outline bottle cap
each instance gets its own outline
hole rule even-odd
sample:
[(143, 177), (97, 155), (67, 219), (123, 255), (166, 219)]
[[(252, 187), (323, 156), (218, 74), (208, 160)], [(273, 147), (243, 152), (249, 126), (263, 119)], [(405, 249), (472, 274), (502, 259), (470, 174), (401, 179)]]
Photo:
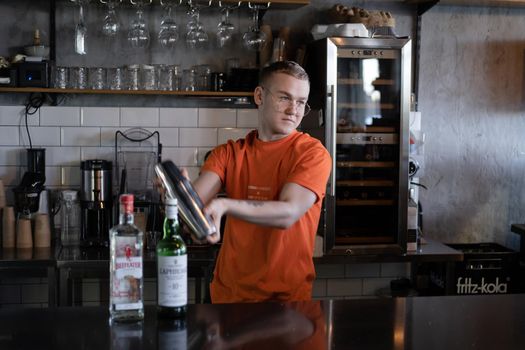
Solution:
[(175, 198), (167, 197), (166, 200), (166, 205), (177, 205), (178, 203), (177, 199)]
[(134, 196), (131, 194), (123, 194), (119, 196), (120, 203), (124, 208), (124, 212), (128, 213), (133, 212)]

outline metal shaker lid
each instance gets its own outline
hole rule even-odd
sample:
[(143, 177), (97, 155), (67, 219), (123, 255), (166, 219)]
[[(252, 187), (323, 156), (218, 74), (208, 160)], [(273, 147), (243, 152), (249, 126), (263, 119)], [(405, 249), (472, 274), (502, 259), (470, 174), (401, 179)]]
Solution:
[(198, 239), (202, 239), (216, 232), (216, 229), (210, 216), (203, 212), (204, 205), (188, 179), (184, 177), (176, 165), (171, 161), (165, 161), (155, 166), (155, 171), (161, 182), (163, 187), (166, 191), (166, 197), (177, 198), (180, 213), (183, 220), (190, 228)]

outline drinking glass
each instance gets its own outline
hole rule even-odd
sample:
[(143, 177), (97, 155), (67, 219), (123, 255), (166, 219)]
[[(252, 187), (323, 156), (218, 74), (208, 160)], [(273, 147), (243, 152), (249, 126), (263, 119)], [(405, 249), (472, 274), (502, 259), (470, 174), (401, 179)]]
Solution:
[(194, 68), (196, 72), (197, 78), (197, 89), (203, 91), (209, 91), (210, 87), (211, 69), (209, 65), (203, 64), (204, 65), (195, 66)]
[(109, 89), (114, 90), (122, 90), (124, 85), (124, 73), (122, 68), (121, 67), (117, 67), (115, 68), (109, 68), (107, 74), (107, 80)]
[(190, 68), (192, 69), (187, 69), (183, 70), (183, 87), (185, 91), (195, 91), (196, 89), (196, 76), (197, 74), (195, 68)]
[(223, 5), (221, 0), (219, 2), (219, 6), (221, 9), (222, 15), (222, 19), (217, 26), (217, 31), (216, 35), (217, 43), (218, 47), (222, 48), (229, 42), (230, 42), (235, 29), (235, 26), (230, 22), (229, 17), (230, 11), (237, 8), (241, 5), (241, 0), (237, 4), (231, 5)]
[(135, 65), (131, 65), (127, 66), (126, 70), (127, 72), (127, 76), (128, 90), (139, 90), (140, 86), (139, 81), (140, 81), (139, 76), (140, 70), (140, 66), (136, 64)]
[(55, 88), (66, 89), (67, 87), (69, 76), (69, 71), (67, 67), (56, 67), (54, 71), (55, 71), (55, 77), (54, 82), (55, 82), (54, 86)]
[(174, 16), (172, 13), (174, 6), (179, 6), (182, 2), (182, 0), (179, 0), (178, 5), (175, 5), (172, 0), (159, 0), (164, 9), (165, 13), (163, 18), (161, 22), (158, 37), (159, 44), (163, 47), (168, 48), (174, 48), (179, 37), (178, 26), (175, 21)]
[(101, 67), (95, 67), (89, 69), (89, 76), (90, 88), (96, 90), (101, 90), (105, 88), (106, 84), (106, 69)]
[(86, 89), (87, 85), (87, 79), (88, 71), (86, 67), (72, 67), (70, 70), (70, 84), (71, 88), (78, 89)]
[(147, 25), (146, 21), (143, 15), (143, 6), (151, 4), (152, 0), (147, 3), (145, 2), (149, 0), (129, 0), (135, 8), (136, 6), (136, 18), (132, 21), (130, 29), (128, 32), (128, 41), (133, 48), (146, 48), (149, 46), (150, 38), (150, 34)]
[(159, 67), (158, 82), (158, 86), (159, 90), (168, 91), (172, 91), (174, 86), (174, 71), (173, 66), (165, 65), (160, 65)]
[(151, 65), (141, 65), (141, 88), (144, 90), (156, 90), (157, 86), (157, 80), (155, 66)]
[(100, 0), (101, 3), (105, 4), (107, 8), (105, 16), (102, 25), (102, 32), (105, 36), (112, 37), (116, 36), (120, 28), (120, 24), (115, 9), (122, 0)]
[(243, 46), (249, 50), (256, 51), (260, 51), (264, 46), (267, 41), (267, 35), (260, 30), (259, 21), (259, 11), (264, 10), (268, 8), (270, 3), (266, 4), (267, 5), (253, 4), (249, 3), (249, 7), (252, 11), (253, 15), (252, 19), (253, 19), (252, 25), (249, 30), (249, 31), (244, 33), (243, 38)]
[(180, 91), (182, 88), (182, 71), (180, 65), (173, 65), (173, 90), (176, 91)]

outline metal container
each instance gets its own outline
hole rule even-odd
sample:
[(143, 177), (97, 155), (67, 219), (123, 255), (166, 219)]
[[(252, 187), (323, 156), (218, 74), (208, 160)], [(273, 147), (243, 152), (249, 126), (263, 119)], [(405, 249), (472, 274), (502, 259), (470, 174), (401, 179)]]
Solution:
[(175, 164), (169, 160), (164, 162), (158, 163), (155, 167), (155, 172), (160, 179), (163, 187), (166, 191), (167, 196), (177, 199), (181, 215), (183, 220), (190, 228), (198, 239), (203, 239), (217, 231), (210, 216), (203, 213), (204, 205), (189, 180), (185, 178)]
[(111, 179), (112, 173), (112, 163), (108, 161), (94, 159), (96, 160), (87, 160), (81, 162), (81, 176), (82, 182), (81, 201), (94, 202), (100, 202), (111, 201), (112, 197), (112, 183)]

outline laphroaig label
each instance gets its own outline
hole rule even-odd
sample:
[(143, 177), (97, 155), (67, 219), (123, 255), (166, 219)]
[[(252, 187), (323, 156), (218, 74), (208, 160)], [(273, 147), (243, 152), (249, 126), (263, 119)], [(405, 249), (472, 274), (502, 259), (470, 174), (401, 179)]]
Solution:
[(112, 302), (115, 306), (115, 310), (129, 310), (138, 309), (143, 307), (142, 298), (141, 282), (143, 277), (143, 262), (141, 256), (135, 256), (134, 241), (121, 238), (117, 240), (117, 256), (115, 259), (115, 265), (112, 289)]
[(187, 255), (183, 255), (179, 256), (158, 256), (158, 303), (160, 306), (171, 307), (179, 307), (187, 304)]
[(507, 293), (508, 288), (508, 284), (504, 282), (500, 282), (498, 276), (492, 284), (485, 280), (485, 278), (481, 278), (480, 283), (474, 283), (470, 277), (468, 278), (459, 277), (457, 280), (456, 289), (457, 294), (503, 294)]

